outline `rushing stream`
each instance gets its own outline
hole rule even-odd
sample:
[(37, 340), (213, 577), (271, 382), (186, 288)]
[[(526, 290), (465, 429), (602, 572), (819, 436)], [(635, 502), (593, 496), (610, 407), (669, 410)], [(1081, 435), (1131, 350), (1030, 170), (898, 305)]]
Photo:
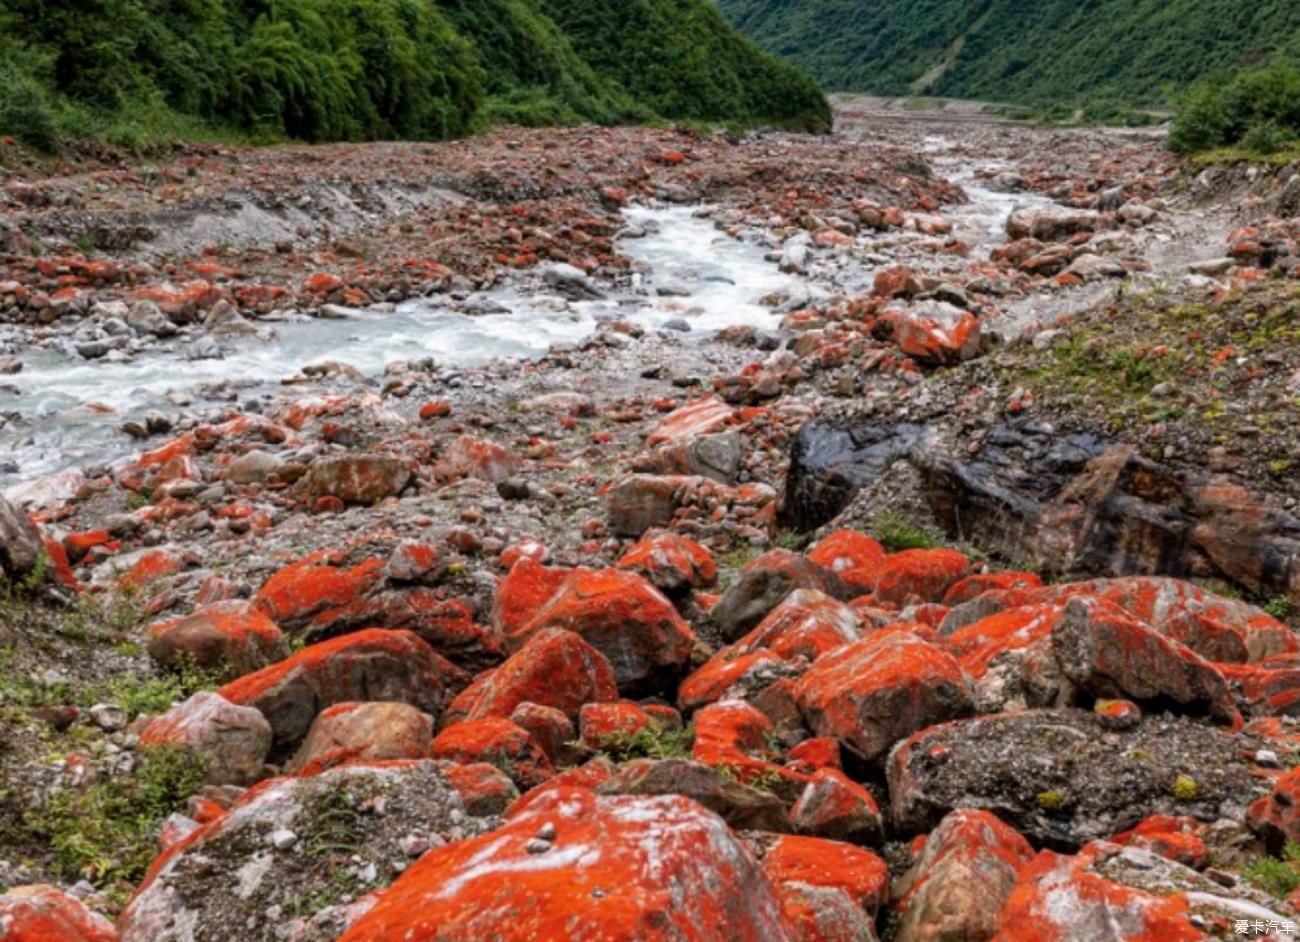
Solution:
[[(276, 339), (222, 339), (223, 358), (187, 360), (178, 343), (159, 344), (130, 358), (85, 360), (67, 347), (47, 344), (21, 350), (23, 369), (15, 376), (0, 378), (0, 409), (9, 420), (0, 430), (0, 488), (34, 480), (71, 466), (114, 459), (138, 449), (138, 445), (116, 427), (153, 409), (174, 416), (179, 408), (247, 401), (280, 390), (280, 381), (313, 364), (334, 360), (376, 377), (389, 362), (431, 358), (443, 364), (470, 366), (501, 357), (538, 358), (556, 343), (578, 343), (593, 333), (600, 319), (625, 319), (650, 328), (674, 327), (695, 338), (738, 323), (773, 329), (780, 318), (760, 299), (793, 288), (799, 277), (781, 273), (763, 245), (723, 235), (706, 214), (689, 207), (630, 207), (625, 213), (629, 234), (619, 241), (620, 251), (641, 265), (632, 290), (603, 300), (568, 302), (549, 292), (530, 293), (518, 285), (493, 290), (476, 299), (479, 313), (471, 316), (453, 308), (451, 300), (441, 296), (405, 302), (390, 310), (357, 310), (341, 320), (292, 315), (270, 324)], [(947, 169), (965, 187), (971, 202), (948, 210), (960, 233), (983, 253), (1000, 240), (1007, 215), (1019, 205), (1051, 203), (1041, 195), (1000, 193), (974, 183), (971, 168), (958, 165)], [(870, 285), (871, 265), (856, 273)]]
[[(279, 381), (308, 365), (328, 360), (343, 362), (369, 375), (377, 375), (392, 361), (432, 358), (447, 365), (474, 365), (498, 357), (540, 358), (554, 343), (578, 342), (592, 334), (599, 319), (622, 318), (651, 328), (682, 320), (699, 336), (736, 323), (774, 328), (778, 318), (759, 299), (792, 284), (792, 278), (779, 272), (761, 246), (726, 236), (707, 218), (687, 207), (655, 208), (632, 207), (625, 214), (630, 227), (646, 234), (621, 240), (620, 251), (650, 268), (642, 291), (602, 301), (566, 303), (552, 295), (529, 295), (516, 288), (502, 288), (482, 296), (501, 309), (471, 317), (446, 307), (442, 298), (416, 299), (385, 311), (358, 310), (349, 319), (299, 318), (275, 323), (276, 340), (223, 340), (224, 358), (187, 361), (173, 345), (141, 353), (126, 361), (90, 360), (46, 346), (22, 351), (23, 371), (0, 381), (0, 410), (16, 418), (0, 431), (0, 485), (40, 478), (68, 466), (113, 458), (139, 447), (115, 427), (152, 409), (174, 415), (177, 406), (166, 397), (179, 392), (201, 404), (205, 389), (215, 390), (212, 399), (241, 401), (280, 389)], [(689, 296), (658, 297), (654, 288), (673, 284), (690, 291)]]

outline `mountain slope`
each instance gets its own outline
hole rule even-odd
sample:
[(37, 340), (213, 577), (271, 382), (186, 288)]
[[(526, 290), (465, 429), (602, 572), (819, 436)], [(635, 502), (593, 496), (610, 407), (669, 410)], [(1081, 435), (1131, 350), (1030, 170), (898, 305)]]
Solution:
[(1276, 53), (1300, 53), (1300, 3), (1281, 0), (1034, 0), (717, 0), (732, 22), (761, 46), (805, 68), (829, 88), (893, 94), (928, 94), (1027, 102), (1105, 97), (1134, 104), (1162, 102), (1165, 85), (1181, 86), (1219, 68), (1261, 61)]
[(499, 119), (528, 124), (696, 119), (819, 128), (829, 123), (829, 108), (815, 83), (743, 39), (708, 0), (400, 0), (65, 0), (0, 0), (0, 132), (48, 145), (62, 133), (111, 139), (213, 130), (316, 141), (384, 138), (439, 138), (462, 135)]

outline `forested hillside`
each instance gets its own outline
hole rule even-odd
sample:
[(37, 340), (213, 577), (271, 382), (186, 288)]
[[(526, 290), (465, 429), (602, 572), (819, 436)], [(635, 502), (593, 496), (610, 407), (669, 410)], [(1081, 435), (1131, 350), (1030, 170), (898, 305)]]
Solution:
[(16, 134), (39, 146), (50, 146), (64, 133), (128, 142), (166, 134), (241, 133), (258, 137), (307, 139), (440, 138), (465, 134), (497, 119), (524, 123), (615, 122), (656, 118), (769, 123), (815, 128), (829, 123), (829, 108), (813, 81), (756, 48), (732, 29), (710, 0), (633, 0), (613, 5), (599, 0), (71, 0), (0, 0), (0, 133)]
[(1027, 102), (1107, 99), (1132, 104), (1163, 103), (1168, 86), (1181, 87), (1216, 69), (1259, 63), (1278, 53), (1295, 54), (1300, 50), (1300, 4), (1290, 0), (1052, 0), (866, 0), (718, 0), (735, 25), (765, 48), (803, 67), (829, 88), (895, 94), (924, 94)]

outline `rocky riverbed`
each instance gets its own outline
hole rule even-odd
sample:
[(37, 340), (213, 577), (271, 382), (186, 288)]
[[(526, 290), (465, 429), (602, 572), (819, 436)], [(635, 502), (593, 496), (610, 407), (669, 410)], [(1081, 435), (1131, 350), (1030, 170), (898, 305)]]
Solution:
[(1033, 129), (844, 100), (835, 135), (727, 135), (652, 129), (507, 130), (465, 142), (239, 150), (192, 146), (147, 162), (89, 158), (54, 167), (0, 147), (0, 566), (6, 592), (0, 610), (0, 928), (21, 938), (154, 940), (313, 939), (1229, 939), (1243, 918), (1280, 935), (1296, 914), (1300, 869), (1274, 857), (1300, 835), (1294, 816), (1300, 535), (1296, 410), (1300, 395), (1300, 180), (1289, 169), (1180, 167), (1150, 131)]

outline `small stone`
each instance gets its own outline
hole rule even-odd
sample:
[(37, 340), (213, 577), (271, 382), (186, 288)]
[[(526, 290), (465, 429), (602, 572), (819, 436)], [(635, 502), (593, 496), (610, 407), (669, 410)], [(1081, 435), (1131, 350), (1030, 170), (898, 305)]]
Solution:
[(1255, 754), (1254, 760), (1257, 765), (1270, 768), (1280, 768), (1280, 761), (1277, 753), (1269, 749), (1260, 749)]
[(125, 728), (129, 719), (126, 711), (116, 705), (100, 703), (91, 707), (89, 712), (92, 720), (101, 730), (112, 732)]
[(285, 828), (281, 828), (273, 831), (268, 835), (267, 840), (270, 845), (278, 850), (287, 850), (293, 847), (297, 843), (299, 839), (297, 834), (291, 830)]
[(525, 845), (526, 852), (530, 854), (540, 854), (545, 853), (551, 849), (552, 845), (550, 841), (536, 837), (529, 840)]

